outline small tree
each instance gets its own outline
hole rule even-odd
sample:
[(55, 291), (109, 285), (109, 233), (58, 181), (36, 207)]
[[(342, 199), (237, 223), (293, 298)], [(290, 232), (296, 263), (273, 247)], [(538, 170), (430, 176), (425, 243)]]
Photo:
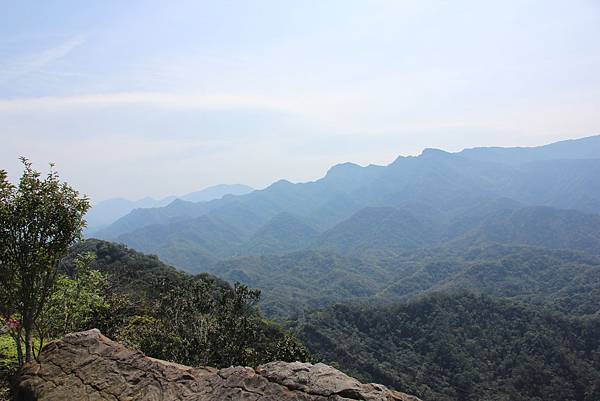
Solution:
[(46, 339), (58, 338), (70, 332), (79, 331), (89, 329), (96, 323), (97, 316), (102, 314), (108, 307), (105, 294), (109, 285), (107, 275), (90, 268), (91, 262), (96, 258), (92, 252), (77, 256), (74, 262), (76, 269), (72, 277), (65, 274), (59, 274), (57, 278), (52, 292), (36, 322), (36, 331), (38, 343), (36, 359), (43, 346)]
[[(85, 225), (84, 216), (90, 206), (88, 199), (60, 180), (58, 174), (52, 170), (43, 179), (40, 173), (33, 169), (30, 162), (26, 158), (21, 158), (24, 168), (18, 187), (11, 184), (4, 170), (0, 170), (0, 283), (2, 294), (0, 298), (0, 311), (6, 321), (16, 318), (19, 324), (11, 333), (16, 342), (20, 363), (32, 361), (33, 351), (33, 333), (36, 321), (42, 312), (55, 283), (58, 263), (66, 254), (69, 247), (80, 238), (82, 229)], [(24, 359), (22, 351), (24, 343), (25, 349)]]

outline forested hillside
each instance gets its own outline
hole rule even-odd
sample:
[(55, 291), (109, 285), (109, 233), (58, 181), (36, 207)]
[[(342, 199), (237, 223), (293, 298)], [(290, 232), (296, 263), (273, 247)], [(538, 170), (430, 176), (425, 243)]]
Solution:
[(538, 308), (500, 299), (463, 293), (454, 295), (437, 294), (406, 304), (376, 307), (338, 305), (303, 316), (297, 323), (298, 333), (312, 351), (330, 362), (335, 361), (345, 370), (364, 379), (403, 388), (425, 400), (434, 401), (501, 400), (546, 401), (579, 400), (594, 401), (600, 399), (600, 342), (600, 320), (598, 316), (586, 318), (569, 318)]
[(282, 255), (269, 255), (244, 257), (218, 263), (210, 272), (233, 282), (237, 281), (262, 290), (263, 298), (260, 307), (269, 317), (285, 318), (291, 314), (310, 308), (319, 307), (342, 301), (373, 298), (391, 274), (375, 264), (366, 262), (356, 258), (344, 257), (331, 253), (311, 251), (303, 251)]
[(310, 356), (299, 341), (278, 326), (263, 318), (255, 307), (260, 298), (260, 290), (254, 290), (242, 285), (233, 285), (208, 274), (191, 276), (161, 262), (157, 257), (143, 254), (114, 243), (95, 240), (88, 240), (75, 246), (61, 264), (61, 271), (73, 276), (77, 270), (76, 259), (90, 252), (95, 258), (89, 266), (105, 274), (109, 284), (105, 296), (105, 306), (96, 312), (81, 330), (96, 327), (109, 336), (141, 350), (150, 356), (191, 365), (205, 365), (225, 367), (232, 365), (254, 366), (268, 361), (281, 360), (309, 360)]
[(537, 303), (545, 303), (560, 311), (576, 314), (593, 314), (600, 310), (600, 258), (582, 253), (521, 246), (490, 245), (459, 249), (436, 248), (400, 254), (392, 257), (374, 258), (343, 257), (329, 252), (308, 251), (279, 255), (244, 257), (218, 263), (208, 271), (232, 282), (238, 281), (263, 290), (262, 309), (270, 316), (282, 318), (308, 309), (346, 301), (383, 303), (410, 299), (427, 292), (464, 290), (516, 298)]
[(600, 215), (591, 213), (540, 206), (523, 207), (518, 203), (504, 198), (482, 203), (452, 216), (435, 212), (418, 211), (388, 207), (370, 207), (362, 209), (344, 221), (321, 233), (301, 218), (288, 213), (281, 213), (251, 234), (208, 216), (202, 216), (165, 225), (156, 224), (135, 230), (119, 237), (119, 241), (144, 252), (157, 254), (172, 264), (191, 272), (211, 270), (220, 261), (242, 256), (280, 254), (304, 250), (325, 251), (347, 256), (374, 259), (396, 256), (429, 248), (445, 248), (465, 251), (474, 246), (484, 246), (492, 244), (528, 245), (553, 249), (576, 250), (598, 255), (600, 251)]

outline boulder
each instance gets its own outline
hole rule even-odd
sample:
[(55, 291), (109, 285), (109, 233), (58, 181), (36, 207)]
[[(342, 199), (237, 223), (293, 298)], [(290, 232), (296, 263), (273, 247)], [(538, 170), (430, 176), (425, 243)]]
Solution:
[(151, 358), (137, 351), (129, 349), (105, 337), (97, 329), (67, 335), (63, 339), (51, 342), (43, 349), (38, 362), (25, 365), (17, 381), (16, 398), (20, 401), (57, 401), (70, 400), (93, 401), (107, 400), (114, 401), (144, 400), (151, 401), (251, 400), (272, 401), (278, 400), (333, 401), (357, 400), (374, 401), (420, 401), (416, 397), (389, 390), (378, 384), (364, 384), (325, 364), (272, 362), (253, 369), (245, 367), (234, 367), (218, 369), (208, 367), (194, 368)]

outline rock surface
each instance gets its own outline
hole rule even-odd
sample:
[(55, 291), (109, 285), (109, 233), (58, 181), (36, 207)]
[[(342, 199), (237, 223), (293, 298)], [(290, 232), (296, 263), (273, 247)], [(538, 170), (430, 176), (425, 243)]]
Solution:
[(146, 357), (142, 353), (128, 349), (104, 336), (97, 329), (65, 336), (62, 340), (49, 343), (40, 355), (39, 362), (25, 366), (18, 380), (17, 401), (98, 400), (122, 401), (129, 400), (167, 401), (240, 400), (340, 401), (349, 400), (382, 401), (420, 401), (415, 397), (389, 390), (382, 386), (374, 384), (364, 384), (327, 365), (320, 364), (273, 362), (255, 368), (233, 367), (219, 370), (212, 368), (193, 368)]

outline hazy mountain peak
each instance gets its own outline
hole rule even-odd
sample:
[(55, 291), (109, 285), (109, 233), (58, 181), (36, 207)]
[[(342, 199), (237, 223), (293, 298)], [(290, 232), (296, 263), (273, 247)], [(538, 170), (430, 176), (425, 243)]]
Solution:
[(134, 201), (122, 198), (116, 198), (105, 200), (94, 205), (91, 210), (87, 213), (86, 218), (90, 232), (95, 232), (112, 223), (136, 209), (165, 207), (176, 208), (189, 205), (193, 202), (205, 202), (215, 199), (219, 199), (228, 194), (235, 195), (242, 195), (255, 190), (248, 186), (240, 184), (219, 184), (178, 197), (170, 196), (159, 199), (155, 199), (151, 197), (147, 197)]
[(175, 198), (174, 200), (167, 205), (167, 207), (175, 207), (189, 204), (194, 202), (187, 201), (179, 198)]
[(421, 157), (442, 157), (451, 156), (452, 154), (446, 151), (440, 149), (434, 148), (424, 148), (420, 156)]
[(363, 168), (359, 165), (351, 162), (346, 162), (344, 163), (337, 164), (331, 167), (327, 172), (326, 176), (330, 176), (345, 172), (352, 171)]
[(243, 195), (253, 191), (254, 188), (241, 184), (218, 184), (218, 185), (207, 187), (201, 190), (186, 194), (180, 197), (181, 199), (192, 202), (200, 202), (209, 201), (215, 199), (219, 199), (226, 195)]
[(267, 187), (269, 189), (278, 189), (288, 187), (294, 185), (293, 183), (285, 179), (281, 179), (276, 181)]

